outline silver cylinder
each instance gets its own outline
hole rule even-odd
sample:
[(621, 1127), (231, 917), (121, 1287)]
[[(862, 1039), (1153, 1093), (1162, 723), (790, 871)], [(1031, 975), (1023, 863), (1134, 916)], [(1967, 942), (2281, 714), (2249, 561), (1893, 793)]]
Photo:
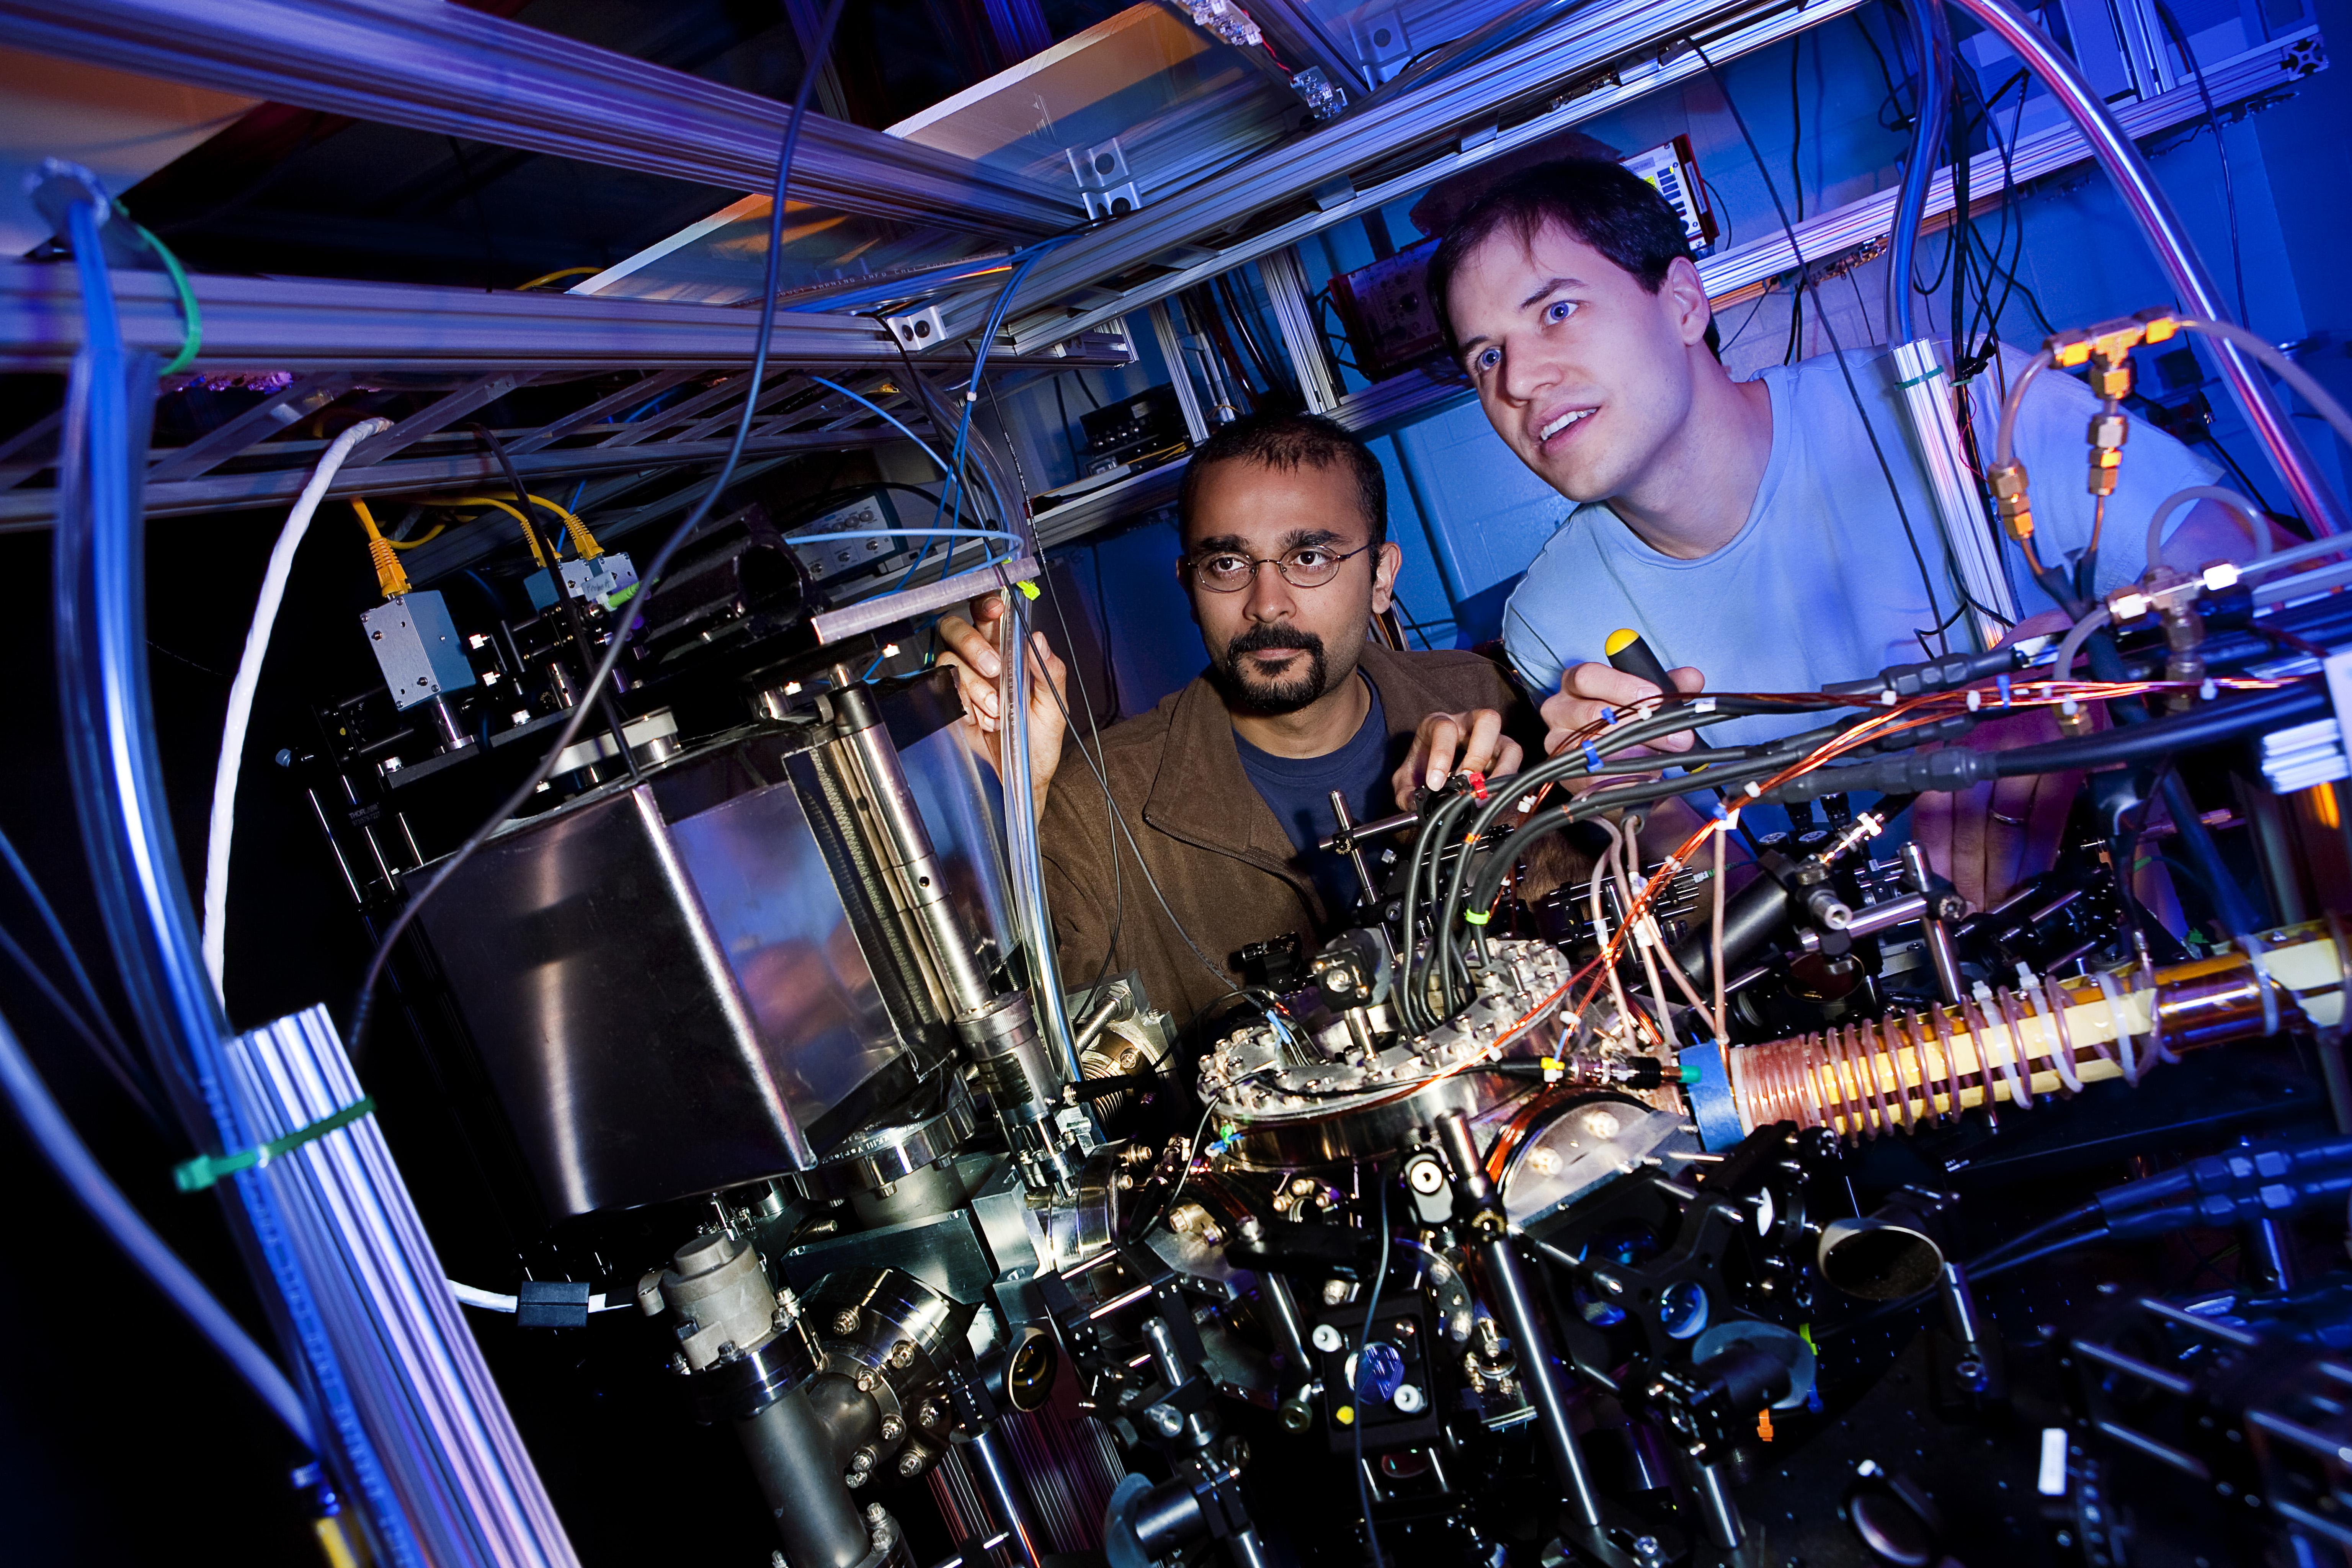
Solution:
[(867, 688), (853, 682), (828, 695), (838, 738), (826, 748), (851, 798), (856, 820), (900, 909), (919, 930), (944, 1011), (951, 1017), (968, 1017), (986, 1007), (990, 999), (988, 978), (975, 959), (977, 944), (950, 900), (947, 879), (892, 742)]
[(1027, 998), (1015, 994), (998, 1000), (978, 1015), (957, 1021), (957, 1035), (978, 1071), (979, 1081), (992, 1111), (1009, 1131), (1050, 1119), (1065, 1081), (1050, 1047), (1040, 1035)]
[(789, 1568), (852, 1568), (871, 1554), (869, 1526), (853, 1501), (835, 1460), (832, 1435), (812, 1407), (806, 1388), (793, 1388), (751, 1416), (737, 1423), (737, 1431), (776, 1525)]
[(982, 1430), (968, 1446), (999, 1521), (1010, 1534), (1015, 1555), (1029, 1568), (1043, 1568), (1036, 1529), (1029, 1517), (1011, 1458), (994, 1427)]

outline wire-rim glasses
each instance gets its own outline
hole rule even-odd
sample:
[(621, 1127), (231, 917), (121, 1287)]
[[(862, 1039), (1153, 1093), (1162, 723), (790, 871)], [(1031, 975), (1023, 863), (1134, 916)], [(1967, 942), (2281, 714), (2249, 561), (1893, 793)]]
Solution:
[(1304, 545), (1277, 556), (1260, 558), (1232, 551), (1213, 551), (1184, 561), (1195, 583), (1213, 592), (1238, 593), (1255, 584), (1259, 567), (1271, 564), (1292, 587), (1309, 588), (1323, 586), (1335, 579), (1345, 563), (1372, 548), (1370, 543), (1342, 553), (1327, 545)]

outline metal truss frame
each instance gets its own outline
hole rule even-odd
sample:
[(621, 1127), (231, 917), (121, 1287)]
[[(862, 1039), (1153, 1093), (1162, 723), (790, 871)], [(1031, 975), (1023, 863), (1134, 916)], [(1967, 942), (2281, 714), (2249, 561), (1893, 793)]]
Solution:
[[(1623, 103), (1704, 71), (1696, 52), (1675, 44), (1696, 35), (1719, 62), (1761, 48), (1858, 7), (1864, 0), (1604, 0), (1444, 79), (1349, 113), (1307, 136), (1248, 161), (1230, 176), (1176, 193), (1041, 257), (1023, 289), (1028, 302), (1013, 315), (1013, 344), (1024, 348), (1087, 329), (1289, 246), (1446, 177), (1546, 138)], [(950, 334), (971, 331), (990, 299), (975, 291), (942, 306)]]
[[(0, 41), (54, 57), (334, 113), (752, 193), (771, 187), (789, 105), (457, 5), (371, 0), (0, 0)], [(1076, 191), (1045, 190), (1002, 171), (824, 116), (805, 121), (793, 174), (793, 195), (840, 210), (992, 236), (1032, 237), (1067, 228), (1084, 217)]]
[[(535, 373), (611, 368), (726, 368), (748, 364), (756, 345), (756, 314), (742, 308), (537, 292), (492, 292), (445, 287), (197, 274), (191, 278), (204, 325), (197, 365), (206, 372), (329, 373), (361, 368), (381, 373)], [(0, 261), (0, 371), (63, 371), (81, 344), (78, 286), (70, 266)], [(898, 363), (899, 351), (887, 329), (866, 317), (790, 310), (778, 312), (771, 346), (772, 363), (814, 368)], [(112, 274), (126, 345), (168, 354), (179, 348), (184, 330), (173, 288), (164, 273), (117, 270)], [(1066, 332), (1055, 343), (992, 354), (992, 362), (1010, 368), (1126, 362), (1124, 332)]]

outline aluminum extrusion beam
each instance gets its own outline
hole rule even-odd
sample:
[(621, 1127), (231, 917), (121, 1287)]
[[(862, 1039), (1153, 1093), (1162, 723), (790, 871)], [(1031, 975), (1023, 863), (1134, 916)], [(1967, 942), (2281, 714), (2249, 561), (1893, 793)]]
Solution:
[[(757, 335), (756, 313), (745, 309), (552, 294), (309, 279), (193, 275), (204, 328), (197, 366), (208, 371), (334, 371), (354, 369), (482, 373), (635, 368), (723, 368), (749, 364)], [(63, 372), (80, 345), (82, 311), (71, 266), (0, 261), (0, 370)], [(778, 312), (770, 362), (779, 368), (846, 366), (899, 361), (890, 335), (868, 319), (810, 312)], [(173, 286), (163, 273), (118, 270), (112, 275), (127, 346), (170, 354), (179, 347), (184, 331)], [(1055, 367), (1129, 363), (1124, 337), (1079, 345), (1074, 354), (1037, 353), (1038, 345), (991, 356), (991, 365)]]
[[(2097, 159), (2140, 225), (2186, 310), (2207, 318), (2232, 321), (2221, 292), (2198, 256), (2168, 197), (2117, 116), (2069, 58), (2029, 18), (2000, 0), (1952, 0), (2014, 51), (2042, 80), (2082, 130)], [(2347, 521), (2279, 401), (2250, 356), (2233, 345), (2217, 342), (2210, 345), (2247, 420), (2272, 457), (2303, 516), (2318, 531), (2331, 534), (2346, 531)]]
[[(789, 105), (439, 0), (0, 0), (0, 41), (40, 53), (190, 85), (745, 192), (772, 187)], [(1067, 228), (1084, 216), (1075, 192), (1049, 191), (960, 157), (814, 114), (805, 119), (793, 174), (793, 195), (824, 206), (965, 232), (1028, 236)]]
[[(1719, 62), (1763, 47), (1856, 8), (1864, 0), (1816, 0), (1800, 9), (1769, 0), (1725, 5), (1722, 0), (1605, 0), (1451, 76), (1350, 113), (1313, 134), (1250, 160), (1231, 176), (1176, 192), (1042, 256), (1022, 292), (1029, 303), (1014, 321), (1014, 344), (1024, 349), (1110, 320), (1588, 119), (1706, 69), (1694, 52), (1663, 47), (1696, 32)], [(1121, 292), (1098, 296), (1076, 313), (1035, 308), (1159, 262), (1181, 246), (1206, 247), (1205, 236), (1233, 231), (1249, 216), (1295, 201), (1317, 192), (1313, 209), (1192, 258)], [(1498, 132), (1498, 113), (1550, 88), (1598, 76), (1596, 84), (1551, 109)], [(1350, 178), (1422, 143), (1432, 147), (1430, 160), (1359, 189)], [(993, 295), (974, 292), (944, 308), (951, 335), (973, 331)]]
[[(187, 515), (287, 502), (301, 491), (309, 477), (308, 468), (284, 468), (258, 472), (221, 474), (146, 486), (143, 509), (150, 517)], [(367, 468), (344, 467), (326, 493), (331, 498), (427, 493), (488, 480), (503, 491), (503, 468), (490, 453), (465, 454), (390, 460)], [(730, 443), (728, 437), (688, 443), (664, 443), (622, 448), (567, 447), (515, 456), (516, 468), (528, 484), (534, 479), (635, 471), (719, 461)], [(904, 439), (886, 426), (856, 430), (820, 429), (751, 436), (745, 444), (747, 458), (883, 445)], [(0, 533), (48, 528), (54, 521), (58, 498), (53, 489), (0, 490)]]

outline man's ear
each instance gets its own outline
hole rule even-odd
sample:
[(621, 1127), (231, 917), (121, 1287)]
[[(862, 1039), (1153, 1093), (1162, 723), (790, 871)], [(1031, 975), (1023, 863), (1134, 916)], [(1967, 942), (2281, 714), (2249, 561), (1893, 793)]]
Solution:
[(1393, 600), (1393, 584), (1402, 568), (1402, 556), (1401, 548), (1394, 541), (1384, 542), (1376, 553), (1370, 610), (1376, 615), (1387, 613)]
[(1672, 313), (1683, 342), (1687, 347), (1704, 342), (1713, 310), (1702, 279), (1693, 261), (1679, 256), (1670, 263), (1660, 290), (1662, 300)]

